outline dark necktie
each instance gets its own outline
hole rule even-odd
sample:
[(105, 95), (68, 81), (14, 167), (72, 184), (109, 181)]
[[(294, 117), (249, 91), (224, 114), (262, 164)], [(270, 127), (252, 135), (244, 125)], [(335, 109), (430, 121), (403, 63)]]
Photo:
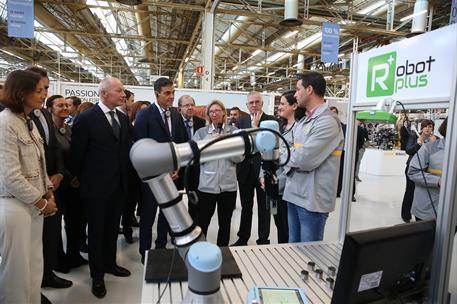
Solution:
[(189, 140), (190, 139), (192, 138), (192, 128), (190, 124), (191, 123), (190, 120), (186, 120), (186, 128)]
[(171, 136), (171, 134), (169, 126), (168, 121), (170, 118), (166, 115), (167, 111), (164, 111), (163, 113), (164, 119), (164, 123), (166, 131), (169, 136)]
[(114, 115), (114, 111), (110, 111), (109, 114), (110, 114), (112, 123), (111, 123), (113, 130), (114, 134), (119, 141), (120, 135), (120, 127)]

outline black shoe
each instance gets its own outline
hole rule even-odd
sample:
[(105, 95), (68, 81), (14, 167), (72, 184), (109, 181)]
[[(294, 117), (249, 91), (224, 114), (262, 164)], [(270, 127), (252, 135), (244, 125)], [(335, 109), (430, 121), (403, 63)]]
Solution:
[(352, 197), (352, 202), (357, 202), (356, 198), (354, 197)]
[(43, 295), (45, 294), (41, 293), (41, 304), (52, 304), (52, 302), (45, 296)]
[(68, 274), (70, 272), (70, 268), (68, 264), (65, 262), (61, 262), (53, 269), (56, 271), (61, 273)]
[(402, 219), (405, 223), (409, 223), (411, 220), (412, 219), (403, 218)]
[(132, 227), (139, 227), (139, 223), (136, 217), (134, 215), (132, 218)]
[(92, 284), (92, 288), (91, 290), (94, 296), (98, 297), (96, 298), (101, 298), (105, 297), (106, 293), (106, 289), (105, 284), (103, 279), (93, 279)]
[(69, 266), (72, 268), (76, 268), (81, 266), (86, 265), (88, 264), (88, 260), (84, 259), (82, 256), (78, 255), (78, 256), (69, 260)]
[(87, 243), (83, 243), (80, 248), (80, 252), (87, 253), (88, 253), (88, 247)]
[(52, 274), (51, 278), (43, 279), (41, 286), (42, 287), (48, 287), (61, 289), (64, 288), (68, 288), (72, 286), (72, 281), (64, 279), (59, 277), (53, 273)]
[(243, 239), (238, 239), (236, 242), (229, 246), (245, 246), (247, 245), (247, 241), (241, 240)]
[(131, 231), (130, 233), (124, 233), (124, 236), (126, 243), (131, 244), (134, 242)]
[(122, 266), (115, 265), (110, 269), (105, 271), (105, 273), (108, 273), (118, 277), (127, 277), (131, 275), (130, 271), (125, 268), (121, 267)]
[(256, 241), (257, 245), (266, 245), (270, 244), (270, 240), (260, 240), (260, 239)]
[(145, 255), (141, 255), (141, 264), (145, 265), (144, 264), (145, 260)]

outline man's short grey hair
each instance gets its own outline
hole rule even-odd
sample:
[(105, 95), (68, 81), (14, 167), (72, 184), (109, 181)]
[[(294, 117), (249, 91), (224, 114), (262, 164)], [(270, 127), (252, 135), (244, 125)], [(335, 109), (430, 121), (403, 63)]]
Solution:
[(99, 85), (98, 91), (101, 96), (102, 91), (104, 91), (108, 90), (113, 81), (117, 81), (115, 80), (121, 81), (118, 79), (113, 77), (109, 77), (102, 80), (101, 81)]
[(251, 97), (249, 96), (257, 95), (259, 96), (262, 104), (263, 104), (263, 101), (261, 93), (257, 91), (252, 91), (248, 93), (247, 98)]
[(184, 98), (191, 98), (191, 101), (192, 99), (194, 105), (195, 105), (195, 101), (193, 97), (189, 95), (185, 95), (181, 96), (178, 100), (178, 107), (181, 107), (182, 106), (182, 102)]

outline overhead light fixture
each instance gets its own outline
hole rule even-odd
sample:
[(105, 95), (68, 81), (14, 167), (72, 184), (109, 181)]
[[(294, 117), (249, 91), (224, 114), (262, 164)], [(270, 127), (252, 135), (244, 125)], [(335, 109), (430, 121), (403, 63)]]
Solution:
[(0, 50), (1, 51), (6, 54), (17, 58), (23, 60), (24, 60), (23, 58), (17, 55), (5, 50), (1, 49)]
[(252, 57), (253, 57), (261, 53), (263, 51), (259, 49), (258, 49), (256, 50), (252, 53)]
[(302, 21), (298, 20), (298, 0), (285, 0), (284, 5), (284, 18), (280, 23), (280, 25), (285, 26), (290, 26), (288, 27), (294, 26), (298, 26), (302, 24)]
[(382, 0), (375, 3), (364, 8), (357, 12), (359, 14), (367, 14), (372, 13), (377, 10), (386, 5), (386, 1)]
[(232, 69), (232, 71), (234, 71), (238, 69), (238, 66), (234, 66)]
[(283, 36), (284, 39), (287, 39), (297, 34), (298, 32), (298, 30), (294, 30), (296, 31), (293, 31)]
[(276, 74), (275, 73), (275, 72), (271, 72), (271, 73), (266, 74), (269, 76)]
[(186, 57), (185, 59), (185, 63), (187, 63), (189, 61), (189, 57)]
[(427, 12), (427, 10), (422, 10), (422, 11), (415, 13), (412, 14), (402, 18), (399, 20), (402, 22), (406, 21), (415, 17), (423, 14)]

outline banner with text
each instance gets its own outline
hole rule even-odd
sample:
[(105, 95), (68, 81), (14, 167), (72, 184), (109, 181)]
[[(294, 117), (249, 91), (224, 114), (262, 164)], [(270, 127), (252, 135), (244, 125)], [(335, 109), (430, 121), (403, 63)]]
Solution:
[(327, 22), (324, 22), (322, 28), (321, 54), (321, 61), (327, 63), (338, 63), (339, 42), (340, 36), (340, 26), (341, 25)]
[(8, 0), (7, 3), (8, 37), (28, 38), (34, 38), (34, 0)]

